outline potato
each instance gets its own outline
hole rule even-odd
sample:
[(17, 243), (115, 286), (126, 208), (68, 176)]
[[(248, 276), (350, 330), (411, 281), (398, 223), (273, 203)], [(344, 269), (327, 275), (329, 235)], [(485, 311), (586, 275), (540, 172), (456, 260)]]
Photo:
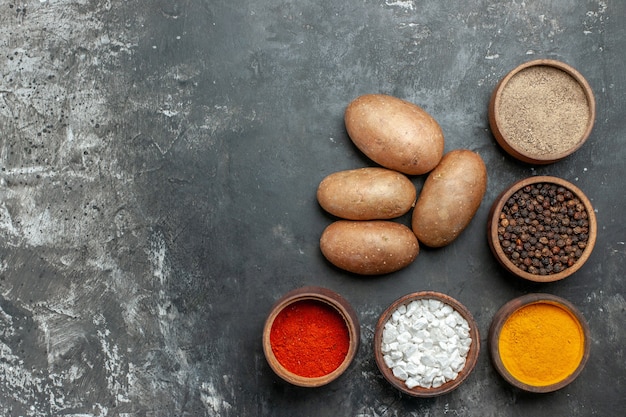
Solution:
[(478, 154), (468, 150), (454, 150), (444, 155), (441, 162), (428, 176), (420, 193), (412, 215), (412, 228), (419, 241), (428, 247), (442, 247), (454, 241), (468, 225), (478, 209), (485, 193), (487, 184), (487, 172), (484, 162)]
[(403, 215), (409, 211), (415, 203), (416, 197), (416, 189), (410, 180), (404, 175), (396, 171), (377, 167), (363, 168), (336, 172), (325, 177), (318, 186), (317, 199), (321, 207), (329, 213), (344, 219), (357, 220), (392, 219)]
[(339, 220), (329, 225), (324, 231), (320, 240), (320, 247), (323, 254), (329, 262), (341, 269), (361, 275), (376, 275), (390, 273), (404, 268), (413, 262), (419, 252), (419, 244), (411, 229), (404, 225), (396, 222), (382, 220), (362, 221)]
[(420, 107), (412, 103), (391, 96), (379, 94), (370, 94), (358, 97), (347, 106), (344, 117), (345, 125), (349, 136), (356, 146), (371, 160), (384, 167), (410, 175), (420, 175), (429, 172), (438, 164), (442, 157), (444, 149), (444, 137), (441, 128), (434, 118)]

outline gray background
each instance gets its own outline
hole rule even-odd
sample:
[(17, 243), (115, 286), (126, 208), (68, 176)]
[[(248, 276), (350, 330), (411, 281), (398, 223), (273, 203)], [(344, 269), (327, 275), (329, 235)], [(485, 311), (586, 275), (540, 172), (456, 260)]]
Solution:
[[(625, 153), (626, 2), (619, 0), (486, 1), (365, 0), (351, 1), (0, 0), (0, 415), (5, 416), (593, 416), (623, 415), (626, 388), (624, 269), (626, 262), (624, 197)], [(488, 165), (489, 185), (483, 203), (468, 229), (450, 246), (437, 250), (423, 249), (416, 261), (403, 271), (383, 277), (357, 277), (332, 268), (320, 254), (318, 243), (323, 228), (333, 220), (318, 207), (314, 193), (321, 179), (333, 171), (374, 165), (351, 144), (343, 124), (343, 110), (354, 97), (367, 93), (388, 93), (421, 105), (439, 121), (446, 136), (446, 151), (464, 147), (478, 152)], [(496, 196), (513, 181), (536, 174), (557, 175), (578, 185), (595, 204), (600, 232), (590, 261), (577, 274), (557, 284), (533, 285), (512, 278), (497, 265), (486, 243), (487, 212)], [(394, 299), (417, 290), (439, 290), (466, 304), (479, 323), (483, 346), (476, 369), (461, 388), (435, 400), (405, 397), (383, 380), (373, 360), (371, 343), (376, 319)], [(515, 162), (497, 146), (487, 125), (487, 101), (497, 81), (516, 65), (535, 58), (555, 58), (574, 66), (587, 78), (596, 95), (598, 114), (591, 138), (575, 155), (544, 168)], [(582, 311), (591, 328), (591, 358), (580, 377), (567, 387), (550, 395), (526, 395), (507, 385), (492, 368), (485, 342), (492, 316), (507, 300), (529, 292), (549, 292), (570, 300)], [(357, 309), (362, 327), (362, 345), (349, 371), (329, 386), (308, 390), (289, 386), (272, 373), (261, 351), (262, 322), (277, 297), (302, 285), (320, 285), (341, 293)], [(412, 178), (419, 190), (425, 178)]]

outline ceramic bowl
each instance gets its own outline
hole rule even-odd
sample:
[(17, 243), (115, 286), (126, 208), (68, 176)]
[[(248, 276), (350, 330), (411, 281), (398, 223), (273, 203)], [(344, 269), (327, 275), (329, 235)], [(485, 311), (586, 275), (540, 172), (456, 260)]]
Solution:
[[(589, 357), (590, 347), (589, 327), (581, 313), (568, 300), (549, 294), (542, 294), (532, 293), (513, 299), (502, 306), (493, 318), (489, 331), (488, 340), (491, 360), (498, 373), (509, 383), (515, 387), (528, 392), (539, 393), (553, 392), (566, 386), (576, 379), (582, 371)], [(510, 317), (521, 309), (534, 304), (547, 304), (558, 307), (570, 316), (573, 321), (580, 326), (580, 338), (584, 339), (581, 346), (580, 359), (575, 369), (569, 375), (564, 375), (561, 379), (547, 385), (541, 385), (520, 380), (519, 376), (513, 374), (519, 371), (510, 372), (505, 365), (502, 358), (499, 342), (504, 324)], [(528, 343), (523, 347), (527, 351), (531, 348)], [(564, 355), (562, 350), (554, 356)], [(555, 368), (548, 365), (549, 370)], [(534, 352), (528, 352), (529, 356)], [(511, 358), (517, 360), (522, 358)]]
[[(560, 61), (547, 59), (538, 59), (520, 65), (508, 73), (497, 85), (492, 94), (489, 105), (489, 121), (492, 132), (498, 144), (509, 154), (521, 161), (534, 164), (549, 164), (564, 158), (576, 151), (585, 143), (591, 133), (596, 115), (595, 99), (592, 89), (585, 79), (576, 69)], [(557, 138), (544, 133), (556, 134), (563, 126), (574, 126), (575, 136), (561, 132)], [(538, 80), (537, 69), (550, 68), (552, 76), (546, 76)], [(519, 92), (512, 91), (523, 82), (530, 83), (532, 88), (520, 88)], [(563, 80), (569, 81), (564, 85), (556, 85)]]
[[(356, 355), (360, 341), (360, 328), (357, 314), (348, 301), (339, 294), (326, 288), (312, 286), (308, 286), (292, 290), (284, 295), (275, 303), (266, 319), (263, 332), (263, 348), (266, 359), (272, 370), (285, 381), (294, 385), (304, 387), (317, 387), (325, 385), (340, 377), (348, 368)], [(336, 311), (344, 319), (349, 335), (349, 344), (347, 353), (343, 361), (334, 371), (319, 377), (305, 377), (289, 371), (277, 359), (272, 349), (270, 334), (276, 317), (286, 308), (300, 302), (310, 300), (326, 304)]]
[[(394, 387), (407, 395), (415, 397), (434, 397), (449, 393), (455, 389), (465, 381), (475, 367), (480, 349), (480, 338), (477, 324), (468, 309), (458, 301), (447, 295), (432, 291), (423, 291), (408, 294), (395, 301), (383, 312), (378, 321), (375, 330), (373, 348), (377, 365), (384, 378)], [(450, 306), (460, 314), (467, 322), (470, 328), (469, 333), (472, 340), (463, 369), (459, 372), (457, 377), (436, 388), (426, 388), (419, 386), (409, 389), (404, 380), (397, 378), (385, 362), (382, 347), (384, 326), (400, 306), (406, 306), (415, 300), (425, 300), (433, 299), (438, 300)]]
[[(588, 259), (594, 249), (597, 233), (597, 223), (594, 210), (590, 201), (579, 188), (567, 181), (557, 177), (549, 176), (534, 176), (516, 182), (500, 194), (491, 207), (489, 215), (488, 228), (488, 242), (492, 252), (500, 264), (508, 271), (517, 277), (536, 282), (551, 282), (561, 280), (571, 275), (580, 269)], [(588, 225), (587, 242), (580, 258), (572, 265), (560, 271), (544, 275), (534, 274), (523, 270), (512, 262), (507, 255), (501, 244), (499, 236), (499, 227), (502, 227), (500, 216), (507, 201), (518, 191), (528, 186), (546, 183), (554, 184), (568, 190), (577, 197), (584, 206), (587, 214)]]

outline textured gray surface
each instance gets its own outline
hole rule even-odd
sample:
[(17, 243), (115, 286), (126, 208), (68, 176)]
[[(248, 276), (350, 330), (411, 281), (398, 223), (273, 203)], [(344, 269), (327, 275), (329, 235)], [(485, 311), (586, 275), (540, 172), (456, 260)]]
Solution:
[[(275, 1), (0, 0), (0, 416), (423, 416), (601, 416), (620, 415), (626, 406), (625, 308), (626, 229), (624, 219), (626, 56), (626, 3), (620, 0), (488, 1)], [(446, 136), (446, 151), (463, 147), (478, 151), (489, 167), (489, 186), (483, 204), (469, 228), (450, 247), (423, 251), (413, 265), (391, 276), (367, 278), (348, 275), (329, 266), (319, 253), (318, 238), (331, 219), (317, 205), (314, 192), (321, 178), (337, 170), (372, 165), (347, 139), (342, 118), (346, 104), (361, 93), (392, 94), (421, 105), (439, 121)], [(537, 286), (514, 280), (497, 266), (486, 244), (487, 211), (497, 194), (513, 181), (534, 174), (558, 175), (582, 187), (595, 206), (600, 224), (597, 245), (588, 265), (564, 282)], [(409, 292), (428, 289), (444, 292), (464, 303), (477, 318), (484, 341), (477, 369), (459, 389), (443, 397), (425, 400), (403, 397), (383, 380), (371, 355), (372, 330), (379, 315), (393, 300)], [(539, 57), (561, 59), (581, 71), (596, 92), (598, 117), (590, 141), (572, 157), (551, 166), (534, 167), (515, 162), (498, 148), (487, 126), (487, 103), (495, 83), (518, 63)], [(578, 306), (591, 325), (592, 355), (580, 378), (560, 392), (541, 396), (522, 394), (507, 386), (490, 365), (485, 339), (492, 316), (503, 303), (518, 295), (537, 290), (563, 296)], [(286, 385), (273, 375), (262, 354), (260, 339), (264, 319), (272, 303), (285, 292), (301, 285), (321, 285), (342, 293), (358, 311), (362, 326), (362, 346), (347, 374), (326, 387), (308, 391)], [(413, 178), (419, 188), (424, 178)]]

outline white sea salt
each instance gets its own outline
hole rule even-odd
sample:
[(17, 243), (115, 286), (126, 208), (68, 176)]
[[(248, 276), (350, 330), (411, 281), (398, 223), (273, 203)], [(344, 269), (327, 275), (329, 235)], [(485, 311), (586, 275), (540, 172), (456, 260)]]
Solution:
[(464, 367), (472, 341), (469, 332), (469, 323), (451, 306), (436, 299), (420, 299), (401, 306), (393, 313), (383, 328), (382, 349), (384, 362), (396, 377), (402, 380), (409, 389), (419, 386), (425, 388), (435, 388), (457, 378), (459, 373)]

